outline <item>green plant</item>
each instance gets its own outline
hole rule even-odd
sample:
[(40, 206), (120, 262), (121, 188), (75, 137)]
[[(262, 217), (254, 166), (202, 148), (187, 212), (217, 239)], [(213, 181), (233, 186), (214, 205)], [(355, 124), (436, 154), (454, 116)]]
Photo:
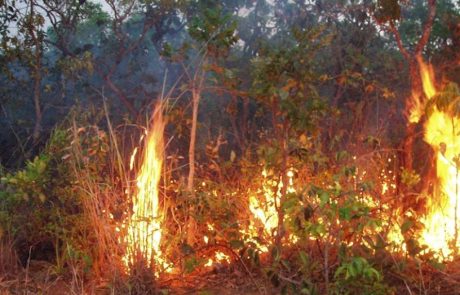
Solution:
[(383, 275), (376, 269), (363, 257), (350, 257), (350, 258), (342, 262), (335, 272), (334, 276), (335, 280), (334, 288), (333, 292), (336, 294), (372, 294), (376, 295), (381, 294), (391, 294), (391, 289), (382, 281)]
[(64, 156), (63, 147), (67, 143), (64, 130), (55, 130), (46, 149), (32, 160), (27, 162), (24, 168), (14, 172), (6, 173), (2, 176), (2, 185), (4, 189), (0, 192), (1, 224), (14, 238), (18, 248), (20, 257), (24, 262), (29, 254), (38, 259), (51, 260), (55, 262), (58, 270), (62, 270), (64, 263), (64, 249), (65, 241), (70, 241), (71, 231), (76, 224), (80, 213), (79, 202), (71, 188), (72, 181), (69, 173), (60, 157)]

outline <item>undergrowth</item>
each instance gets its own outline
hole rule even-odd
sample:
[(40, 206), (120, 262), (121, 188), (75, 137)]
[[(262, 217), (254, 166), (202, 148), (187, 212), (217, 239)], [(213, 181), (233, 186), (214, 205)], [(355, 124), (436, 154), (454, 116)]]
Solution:
[[(288, 161), (293, 173), (295, 191), (287, 193), (276, 209), (284, 215), (282, 243), (276, 244), (277, 230), (267, 231), (266, 225), (254, 219), (247, 205), (252, 195), (267, 207), (272, 200), (264, 199), (264, 193), (260, 188), (267, 183), (272, 196), (279, 190), (281, 169), (277, 166), (279, 154), (272, 142), (260, 138), (261, 146), (258, 153), (226, 158), (217, 153), (205, 155), (198, 170), (197, 185), (194, 195), (186, 191), (184, 182), (175, 178), (180, 163), (174, 153), (167, 158), (161, 186), (161, 202), (165, 216), (161, 250), (174, 267), (172, 274), (149, 268), (141, 262), (128, 271), (123, 261), (125, 253), (123, 221), (130, 212), (129, 192), (133, 190), (134, 171), (129, 170), (127, 160), (141, 133), (141, 128), (131, 127), (128, 138), (126, 125), (114, 128), (108, 119), (101, 122), (102, 115), (85, 114), (75, 110), (64, 123), (55, 129), (43, 151), (17, 171), (2, 171), (0, 198), (0, 279), (22, 272), (27, 274), (24, 285), (30, 284), (29, 273), (35, 261), (47, 261), (47, 279), (65, 280), (70, 294), (94, 293), (98, 288), (118, 294), (142, 294), (175, 292), (166, 282), (178, 277), (192, 277), (214, 272), (244, 273), (257, 293), (310, 294), (395, 294), (400, 290), (432, 290), (425, 283), (423, 272), (435, 273), (442, 265), (435, 262), (432, 255), (416, 244), (417, 222), (403, 223), (402, 233), (406, 242), (415, 243), (410, 254), (403, 256), (393, 250), (402, 245), (389, 242), (386, 237), (392, 229), (401, 230), (397, 223), (395, 202), (396, 190), (383, 191), (377, 172), (369, 172), (365, 178), (361, 172), (366, 163), (379, 170), (388, 168), (388, 153), (377, 153), (358, 159), (343, 151), (327, 155), (318, 147), (307, 143), (302, 135), (289, 143), (298, 149)], [(211, 269), (205, 265), (218, 251), (229, 256), (229, 262), (216, 263)], [(194, 232), (194, 240), (187, 239), (187, 230)], [(213, 164), (215, 173), (209, 173), (206, 164)], [(187, 226), (192, 218), (196, 227), (191, 229)], [(254, 230), (248, 231), (252, 223)]]

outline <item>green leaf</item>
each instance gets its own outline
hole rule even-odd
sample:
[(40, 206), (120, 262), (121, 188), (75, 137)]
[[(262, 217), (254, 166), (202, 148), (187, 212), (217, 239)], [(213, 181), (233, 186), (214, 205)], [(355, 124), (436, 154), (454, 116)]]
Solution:
[(309, 258), (306, 252), (302, 251), (300, 251), (299, 254), (300, 259), (303, 265), (303, 266), (307, 266), (309, 262)]
[(339, 218), (347, 221), (351, 220), (352, 215), (351, 212), (351, 208), (347, 207), (343, 207), (345, 208), (339, 208)]
[(413, 220), (407, 219), (406, 219), (401, 226), (401, 233), (404, 234), (409, 230), (411, 229), (414, 224)]
[(322, 191), (319, 196), (320, 200), (320, 206), (323, 207), (329, 202), (330, 196), (328, 192), (324, 191)]
[(298, 205), (298, 198), (296, 197), (291, 197), (284, 201), (281, 205), (283, 211), (290, 211), (290, 210)]
[(187, 273), (190, 273), (194, 271), (194, 270), (199, 264), (196, 258), (196, 257), (192, 256), (194, 257), (187, 258), (185, 261), (185, 265), (184, 265), (186, 274)]

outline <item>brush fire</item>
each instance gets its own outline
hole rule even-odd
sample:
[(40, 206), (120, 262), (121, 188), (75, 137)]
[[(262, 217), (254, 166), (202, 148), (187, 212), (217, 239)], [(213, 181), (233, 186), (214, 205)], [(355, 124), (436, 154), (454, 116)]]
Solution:
[[(458, 239), (459, 190), (460, 178), (457, 164), (460, 153), (460, 122), (458, 118), (436, 107), (428, 114), (424, 126), (424, 139), (432, 148), (435, 154), (436, 178), (432, 196), (425, 192), (428, 197), (426, 213), (417, 217), (423, 225), (418, 241), (430, 251), (434, 251), (437, 258), (446, 260), (454, 258), (460, 245)], [(161, 250), (163, 218), (164, 214), (160, 206), (159, 188), (164, 154), (163, 134), (165, 125), (162, 113), (162, 105), (158, 104), (154, 111), (150, 128), (146, 133), (144, 151), (141, 167), (136, 178), (136, 192), (132, 196), (132, 212), (127, 222), (128, 231), (125, 240), (127, 247), (124, 261), (128, 269), (139, 260), (144, 261), (149, 267), (158, 266), (163, 269), (175, 268)], [(263, 181), (256, 190), (248, 190), (248, 206), (250, 214), (250, 220), (248, 228), (241, 229), (241, 233), (258, 239), (250, 239), (261, 253), (267, 253), (270, 245), (258, 243), (263, 238), (266, 242), (277, 235), (279, 211), (283, 182), (274, 180), (265, 168), (261, 173)], [(419, 121), (424, 113), (423, 108), (437, 93), (435, 85), (433, 69), (418, 58), (424, 93), (428, 101), (423, 104), (420, 100), (420, 94), (412, 94), (419, 100), (409, 117), (412, 122)], [(382, 196), (396, 193), (396, 175), (391, 169), (383, 169), (379, 176)], [(405, 252), (407, 249), (398, 226), (387, 224), (390, 228), (387, 237), (389, 241), (401, 245), (399, 251)], [(360, 193), (363, 202), (371, 208), (382, 207), (381, 214), (386, 215), (390, 218), (389, 205), (383, 205), (371, 195)], [(203, 266), (210, 267), (215, 263), (231, 263), (229, 256), (220, 251), (216, 251)], [(286, 174), (288, 180), (286, 193), (294, 195), (299, 184), (294, 184), (294, 169), (289, 169)], [(355, 182), (366, 178), (367, 170), (362, 170), (354, 176)], [(291, 235), (285, 240), (292, 245), (298, 241), (298, 237)], [(131, 157), (130, 163), (132, 167), (138, 152), (136, 147)], [(390, 165), (395, 160), (395, 155), (386, 159)], [(209, 244), (209, 238), (205, 235), (203, 239), (205, 244)], [(211, 232), (215, 230), (211, 224), (206, 225)], [(201, 186), (206, 188), (205, 181)]]
[(245, 1), (178, 1), (98, 0), (76, 1), (0, 0), (0, 294), (306, 294), (439, 295), (460, 294), (460, 33), (460, 6), (454, 1), (427, 0), (315, 1), (269, 0)]

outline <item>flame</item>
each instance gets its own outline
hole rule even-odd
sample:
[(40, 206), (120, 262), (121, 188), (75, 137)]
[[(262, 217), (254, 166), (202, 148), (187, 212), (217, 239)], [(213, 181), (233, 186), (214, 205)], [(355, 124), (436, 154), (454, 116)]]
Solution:
[[(423, 90), (427, 98), (430, 99), (436, 94), (436, 89), (434, 85), (434, 72), (431, 64), (424, 64), (422, 56), (417, 56), (417, 61), (419, 65), (420, 70), (420, 74), (422, 82)], [(411, 97), (408, 117), (410, 123), (418, 123), (420, 119), (424, 113), (425, 109), (425, 103), (423, 100), (422, 94), (414, 88), (412, 91)]]
[[(224, 253), (220, 251), (216, 251), (214, 254), (214, 259), (209, 257), (207, 261), (204, 265), (205, 267), (209, 267), (213, 266), (215, 262), (222, 264), (230, 264), (231, 260), (229, 256)], [(209, 223), (207, 223), (207, 227), (210, 232), (215, 231), (215, 229), (213, 225)], [(204, 235), (203, 238), (205, 244), (209, 244), (209, 240), (208, 236)]]
[(220, 264), (229, 264), (231, 261), (229, 256), (220, 251), (216, 251), (218, 252), (215, 252), (214, 259), (210, 258), (208, 260), (204, 265), (205, 267), (209, 267), (213, 266), (215, 262), (216, 262)]
[[(264, 234), (269, 237), (273, 235), (278, 226), (278, 213), (277, 206), (279, 206), (281, 197), (281, 190), (284, 185), (282, 181), (278, 182), (274, 180), (269, 179), (269, 172), (265, 169), (261, 172), (264, 179), (262, 187), (254, 194), (250, 195), (249, 200), (249, 208), (254, 217), (251, 221), (249, 227), (249, 234), (253, 236), (259, 236), (257, 229), (256, 223), (260, 223), (263, 227)], [(294, 174), (292, 170), (287, 171), (288, 183), (286, 192), (291, 193), (295, 192), (293, 180)], [(269, 250), (266, 246), (254, 241), (262, 252), (266, 252)], [(275, 194), (273, 190), (273, 187), (278, 188)], [(288, 238), (293, 241), (294, 237), (291, 236)]]
[(418, 123), (424, 111), (424, 106), (421, 100), (421, 95), (418, 91), (412, 90), (411, 98), (409, 103), (410, 105), (409, 110), (408, 119), (410, 123)]
[[(153, 116), (152, 127), (147, 133), (145, 144), (142, 164), (136, 179), (137, 190), (133, 198), (132, 214), (128, 220), (127, 235), (126, 239), (127, 245), (126, 255), (124, 258), (125, 263), (128, 268), (136, 262), (143, 261), (148, 267), (152, 267), (157, 264), (164, 266), (165, 262), (161, 255), (160, 244), (162, 232), (161, 228), (162, 216), (159, 206), (159, 184), (163, 160), (163, 135), (165, 124), (162, 113), (162, 103), (156, 105)], [(133, 156), (137, 153), (137, 147), (134, 151)]]
[(436, 89), (434, 85), (434, 72), (432, 67), (431, 64), (428, 65), (424, 63), (422, 58), (418, 57), (417, 61), (418, 61), (420, 68), (420, 74), (421, 76), (423, 89), (425, 94), (428, 99), (430, 99), (436, 95)]
[[(423, 221), (425, 228), (421, 235), (421, 242), (440, 255), (440, 257), (447, 258), (453, 254), (452, 245), (455, 249), (460, 246), (457, 235), (458, 228), (458, 218), (460, 215), (460, 206), (459, 202), (460, 198), (459, 190), (460, 182), (459, 172), (453, 159), (460, 154), (460, 137), (457, 128), (460, 128), (460, 120), (452, 115), (442, 111), (435, 107), (434, 110), (427, 119), (425, 126), (424, 140), (434, 149), (436, 158), (436, 171), (438, 180), (434, 194), (427, 204), (428, 212)], [(424, 91), (426, 96), (430, 100), (436, 95), (436, 92), (432, 67), (428, 66), (420, 59), (419, 62)]]

